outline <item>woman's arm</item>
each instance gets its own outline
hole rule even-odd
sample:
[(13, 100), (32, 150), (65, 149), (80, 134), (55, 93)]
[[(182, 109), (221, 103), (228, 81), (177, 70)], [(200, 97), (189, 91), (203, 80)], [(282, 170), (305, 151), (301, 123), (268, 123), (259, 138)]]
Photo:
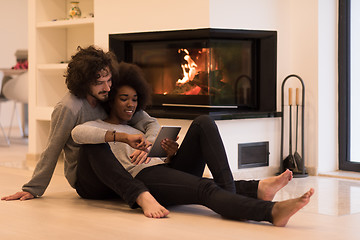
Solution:
[(89, 122), (82, 124), (78, 125), (72, 130), (71, 134), (74, 141), (79, 144), (97, 144), (106, 142), (105, 139), (106, 134), (109, 130), (91, 125), (95, 122)]
[(72, 136), (75, 142), (79, 144), (97, 144), (107, 142), (121, 142), (129, 144), (132, 148), (143, 150), (145, 150), (152, 144), (146, 140), (143, 134), (128, 134), (123, 132), (119, 132), (114, 130), (109, 130), (96, 126), (96, 122), (87, 122), (89, 123), (82, 124), (75, 127), (72, 131)]
[[(148, 141), (153, 143), (155, 140), (158, 133), (160, 129), (160, 126), (156, 118), (154, 118), (149, 115), (145, 112), (145, 111), (141, 110), (137, 112), (136, 112), (133, 117), (129, 123), (129, 125), (130, 125), (144, 133), (147, 140)], [(147, 157), (147, 151), (142, 151), (136, 150), (131, 156), (132, 162), (134, 164), (138, 164), (147, 163), (151, 160)]]
[(143, 134), (129, 134), (121, 132), (111, 131), (107, 131), (105, 137), (105, 141), (108, 142), (114, 141), (115, 142), (121, 142), (126, 143), (131, 146), (131, 147), (139, 150), (146, 151), (149, 146), (151, 146), (151, 143), (146, 140)]
[(141, 110), (137, 112), (136, 112), (133, 117), (129, 123), (129, 125), (130, 125), (144, 133), (147, 140), (151, 142), (154, 142), (157, 135), (160, 129), (160, 125), (157, 120), (157, 119), (150, 116), (145, 112), (145, 111)]

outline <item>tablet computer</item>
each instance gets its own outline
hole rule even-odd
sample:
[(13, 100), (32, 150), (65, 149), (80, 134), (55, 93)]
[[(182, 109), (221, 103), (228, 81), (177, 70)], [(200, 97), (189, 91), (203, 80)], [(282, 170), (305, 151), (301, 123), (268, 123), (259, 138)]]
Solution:
[(157, 136), (155, 141), (152, 146), (148, 154), (148, 157), (167, 157), (167, 153), (166, 152), (161, 146), (161, 141), (166, 138), (170, 139), (175, 141), (181, 128), (180, 126), (162, 126)]

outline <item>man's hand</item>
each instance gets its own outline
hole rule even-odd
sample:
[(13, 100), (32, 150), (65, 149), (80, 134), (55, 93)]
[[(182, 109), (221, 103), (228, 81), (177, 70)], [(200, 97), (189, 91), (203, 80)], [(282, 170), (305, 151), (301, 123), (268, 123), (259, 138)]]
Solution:
[(30, 199), (33, 199), (34, 197), (31, 193), (23, 191), (22, 192), (18, 192), (12, 195), (6, 196), (1, 198), (1, 200), (9, 201), (12, 200), (18, 200), (22, 201)]
[(146, 164), (149, 163), (150, 159), (150, 158), (147, 157), (148, 151), (149, 150), (144, 151), (138, 150), (136, 150), (130, 155), (131, 161), (134, 165), (136, 165), (144, 163)]
[(127, 144), (131, 146), (133, 148), (144, 151), (150, 146), (151, 146), (151, 143), (145, 139), (144, 135), (140, 134), (129, 134), (127, 137)]
[[(169, 162), (172, 156), (173, 157), (175, 155), (178, 150), (179, 146), (179, 145), (176, 141), (168, 139), (163, 139), (161, 143), (162, 148), (166, 151), (167, 155), (166, 163), (167, 162)], [(177, 139), (175, 140), (178, 140), (178, 136)]]

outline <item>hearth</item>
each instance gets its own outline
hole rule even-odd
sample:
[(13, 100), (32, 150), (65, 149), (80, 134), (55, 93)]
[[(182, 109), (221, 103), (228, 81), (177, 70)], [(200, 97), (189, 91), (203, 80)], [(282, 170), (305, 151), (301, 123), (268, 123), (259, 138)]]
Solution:
[(109, 47), (116, 55), (119, 61), (133, 62), (143, 69), (147, 79), (152, 87), (153, 93), (152, 115), (167, 114), (171, 113), (181, 117), (184, 113), (197, 115), (205, 113), (211, 114), (228, 113), (238, 114), (259, 113), (273, 114), (276, 110), (276, 69), (277, 35), (276, 31), (233, 30), (227, 29), (196, 29), (190, 30), (133, 33), (123, 34), (109, 34)]

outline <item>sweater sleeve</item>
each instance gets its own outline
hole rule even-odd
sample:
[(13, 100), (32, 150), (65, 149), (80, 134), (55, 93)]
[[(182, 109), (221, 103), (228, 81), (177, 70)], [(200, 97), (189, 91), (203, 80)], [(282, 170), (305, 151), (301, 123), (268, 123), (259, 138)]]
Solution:
[(160, 129), (160, 126), (156, 118), (154, 118), (150, 116), (144, 111), (140, 110), (141, 111), (136, 112), (129, 124), (133, 127), (143, 132), (148, 141), (152, 142), (152, 144), (155, 140), (158, 133)]
[(51, 117), (50, 130), (46, 148), (45, 149), (40, 156), (40, 158), (34, 170), (33, 175), (30, 181), (22, 186), (22, 190), (25, 191), (30, 192), (34, 197), (38, 197), (42, 196), (48, 186), (51, 179), (57, 163), (60, 154), (66, 143), (70, 137), (71, 131), (76, 123), (76, 118), (71, 110), (61, 105), (57, 105), (54, 110)]
[(72, 131), (72, 137), (75, 142), (79, 144), (95, 144), (104, 143), (105, 141), (105, 135), (107, 131), (106, 129), (94, 126), (94, 124), (92, 124), (97, 122), (86, 122), (88, 123), (81, 124), (76, 126)]

